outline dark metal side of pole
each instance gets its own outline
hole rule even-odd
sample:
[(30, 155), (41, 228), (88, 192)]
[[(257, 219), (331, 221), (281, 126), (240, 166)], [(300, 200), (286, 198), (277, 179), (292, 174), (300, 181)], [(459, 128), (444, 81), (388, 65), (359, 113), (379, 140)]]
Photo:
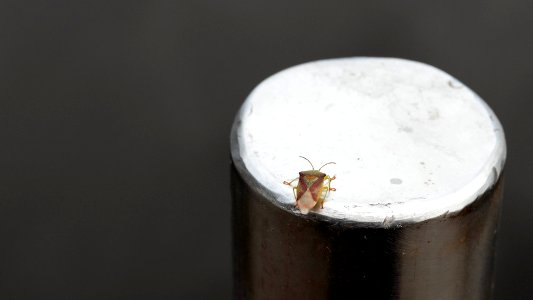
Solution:
[(232, 182), (233, 204), (232, 214), (233, 240), (234, 293), (235, 299), (472, 299), (491, 299), (494, 268), (495, 241), (502, 197), (502, 177), (478, 199), (458, 213), (445, 215), (418, 223), (400, 223), (390, 225), (347, 222), (340, 220), (326, 219), (318, 215), (302, 216), (278, 207), (247, 184), (232, 165)]

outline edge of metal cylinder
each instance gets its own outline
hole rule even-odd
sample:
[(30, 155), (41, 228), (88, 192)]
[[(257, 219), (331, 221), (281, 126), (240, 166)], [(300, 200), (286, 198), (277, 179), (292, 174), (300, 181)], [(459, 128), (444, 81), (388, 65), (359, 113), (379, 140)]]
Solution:
[[(292, 205), (283, 204), (274, 200), (275, 196), (272, 191), (265, 187), (253, 177), (247, 169), (243, 160), (240, 155), (240, 151), (237, 133), (237, 131), (241, 123), (241, 110), (239, 110), (232, 126), (230, 136), (230, 149), (232, 162), (244, 181), (255, 191), (261, 195), (273, 205), (293, 215), (304, 219), (322, 221), (327, 223), (336, 224), (340, 222), (340, 219), (334, 218), (314, 213), (310, 213), (306, 215), (298, 214)], [(352, 227), (375, 227), (382, 228), (401, 227), (405, 224), (422, 223), (444, 217), (452, 217), (460, 214), (466, 209), (485, 197), (484, 196), (492, 191), (500, 182), (503, 178), (506, 156), (506, 145), (504, 145), (504, 150), (499, 173), (494, 167), (491, 176), (486, 179), (490, 182), (484, 192), (479, 194), (477, 198), (460, 210), (453, 212), (447, 212), (423, 221), (397, 220), (390, 222), (365, 222), (342, 219), (343, 226)], [(503, 143), (506, 144), (505, 137), (503, 137)], [(485, 103), (488, 109), (492, 111), (489, 106)]]

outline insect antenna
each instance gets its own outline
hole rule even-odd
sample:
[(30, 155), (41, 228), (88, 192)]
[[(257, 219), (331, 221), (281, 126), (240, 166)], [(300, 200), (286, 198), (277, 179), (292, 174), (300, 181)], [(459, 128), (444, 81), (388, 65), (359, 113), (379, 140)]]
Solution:
[(314, 166), (313, 165), (310, 160), (302, 156), (298, 156), (308, 161), (310, 164), (313, 170), (315, 170)]
[(318, 170), (319, 171), (325, 166), (329, 164), (337, 164), (334, 162), (329, 162), (321, 166)]

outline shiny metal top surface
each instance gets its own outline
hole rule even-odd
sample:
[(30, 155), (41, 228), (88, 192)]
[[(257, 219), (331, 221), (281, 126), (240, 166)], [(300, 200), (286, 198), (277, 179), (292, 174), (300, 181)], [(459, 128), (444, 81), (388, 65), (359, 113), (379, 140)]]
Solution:
[(236, 118), (232, 133), (232, 156), (238, 170), (248, 182), (269, 195), (274, 204), (296, 213), (300, 212), (291, 206), (295, 201), (292, 190), (282, 182), (297, 177), (299, 171), (310, 169), (309, 165), (300, 155), (309, 158), (316, 167), (333, 160), (336, 164), (323, 167), (322, 172), (338, 177), (331, 184), (337, 190), (330, 193), (323, 208), (311, 213), (353, 221), (391, 223), (405, 221), (420, 221), (461, 210), (494, 184), (503, 169), (506, 152), (505, 138), (501, 125), (492, 111), (478, 95), (449, 74), (426, 64), (394, 58), (345, 58), (312, 62), (290, 68), (271, 76), (256, 87), (246, 100)]

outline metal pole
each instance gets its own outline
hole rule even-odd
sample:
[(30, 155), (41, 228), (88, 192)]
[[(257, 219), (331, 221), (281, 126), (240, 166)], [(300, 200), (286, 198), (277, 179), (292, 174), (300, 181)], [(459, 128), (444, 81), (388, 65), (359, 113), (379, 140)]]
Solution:
[[(505, 156), (505, 142), (501, 126), (489, 108), (471, 91), (440, 70), (403, 60), (365, 58), (316, 62), (290, 69), (270, 78), (252, 93), (238, 115), (231, 135), (232, 157), (234, 296), (240, 299), (490, 299), (493, 285), (495, 240), (501, 204), (503, 183), (502, 172)], [(327, 198), (323, 209), (318, 207), (306, 214), (294, 207), (295, 199), (282, 181), (301, 171), (286, 162), (297, 152), (303, 152), (299, 145), (323, 160), (337, 160), (338, 189)], [(342, 107), (335, 113), (321, 117), (344, 124), (330, 145), (323, 146), (298, 132), (315, 129), (314, 121), (295, 114), (295, 122), (302, 127), (290, 130), (294, 143), (287, 145), (276, 145), (286, 138), (265, 120), (277, 121), (277, 111), (298, 107), (301, 103), (311, 106), (300, 110), (323, 110), (333, 103)], [(353, 113), (366, 120), (352, 120), (350, 101), (357, 101), (358, 97), (375, 102), (355, 106), (362, 111)], [(391, 150), (389, 142), (396, 139), (398, 150), (399, 155)], [(361, 89), (357, 92), (342, 90), (352, 84)], [(359, 141), (356, 147), (349, 137), (354, 131)], [(389, 130), (387, 123), (391, 119), (399, 130)], [(267, 106), (262, 106), (263, 99), (275, 99)], [(309, 93), (319, 94), (314, 101), (308, 99)], [(450, 103), (450, 98), (462, 98), (458, 103)], [(305, 102), (298, 95), (307, 92)], [(469, 115), (470, 121), (456, 121)], [(346, 94), (354, 97), (341, 102)], [(351, 148), (347, 152), (331, 150)], [(365, 126), (365, 131), (359, 131), (357, 126)], [(431, 123), (439, 117), (441, 124)], [(467, 139), (475, 139), (470, 146)], [(455, 144), (464, 139), (464, 145)], [(262, 132), (260, 126), (268, 127)]]

